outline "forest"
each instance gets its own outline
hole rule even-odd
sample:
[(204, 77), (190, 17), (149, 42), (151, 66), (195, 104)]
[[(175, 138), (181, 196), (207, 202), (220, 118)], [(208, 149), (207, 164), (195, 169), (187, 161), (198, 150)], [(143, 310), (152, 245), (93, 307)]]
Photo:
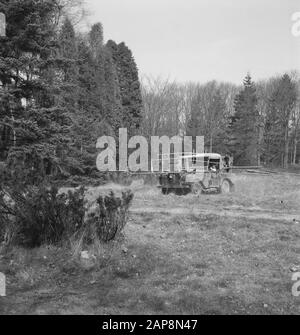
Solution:
[(140, 74), (133, 54), (126, 42), (105, 41), (102, 23), (93, 24), (89, 32), (83, 32), (77, 26), (78, 16), (82, 9), (80, 0), (8, 0), (0, 2), (0, 10), (6, 17), (6, 36), (0, 37), (0, 169), (6, 177), (21, 176), (23, 180), (34, 181), (48, 177), (58, 180), (67, 180), (75, 176), (99, 178), (100, 174), (96, 167), (96, 140), (103, 135), (118, 137), (118, 128), (127, 128), (130, 136), (138, 134), (148, 137), (157, 135), (204, 136), (206, 151), (232, 155), (235, 165), (262, 165), (286, 168), (299, 163), (300, 153), (299, 141), (300, 129), (300, 74), (295, 70), (256, 82), (248, 72), (240, 86), (225, 82), (212, 81), (201, 84), (201, 73), (198, 83), (178, 83), (169, 79)]

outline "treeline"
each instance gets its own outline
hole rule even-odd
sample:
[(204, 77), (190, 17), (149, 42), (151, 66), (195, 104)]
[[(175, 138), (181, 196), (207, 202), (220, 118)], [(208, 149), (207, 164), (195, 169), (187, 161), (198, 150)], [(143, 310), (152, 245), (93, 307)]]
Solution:
[(0, 0), (0, 11), (6, 15), (6, 37), (0, 37), (0, 159), (5, 170), (18, 175), (26, 173), (34, 179), (49, 175), (66, 178), (72, 175), (96, 176), (96, 139), (103, 135), (118, 136), (118, 127), (128, 127), (131, 136), (137, 132), (141, 123), (142, 100), (137, 67), (131, 51), (124, 42), (119, 44), (111, 40), (105, 43), (102, 24), (94, 24), (87, 34), (76, 32), (68, 15), (73, 0)]
[(142, 92), (144, 105), (143, 112), (143, 133), (149, 135), (180, 135), (205, 136), (205, 151), (210, 152), (216, 152), (233, 156), (235, 165), (260, 165), (286, 167), (290, 164), (299, 163), (300, 155), (299, 139), (300, 135), (300, 78), (299, 73), (294, 72), (255, 83), (248, 73), (241, 86), (213, 81), (203, 84), (188, 83), (183, 85), (159, 78), (143, 77)]
[(4, 175), (3, 171), (16, 176), (24, 176), (24, 180), (30, 178), (35, 182), (48, 176), (65, 179), (74, 176), (100, 177), (96, 167), (96, 140), (103, 135), (111, 135), (118, 139), (118, 128), (127, 128), (130, 136), (138, 133), (148, 137), (156, 135), (205, 136), (205, 150), (234, 156), (234, 165), (255, 165), (262, 164), (286, 167), (290, 164), (299, 163), (300, 153), (300, 79), (298, 73), (291, 73), (255, 83), (248, 74), (241, 86), (213, 81), (203, 84), (190, 83), (185, 85), (158, 78), (144, 77), (140, 86), (137, 67), (131, 51), (124, 42), (119, 44), (111, 40), (104, 42), (103, 28), (100, 23), (94, 24), (88, 33), (83, 34), (75, 30), (73, 23), (74, 5), (80, 4), (81, 0), (0, 0), (0, 11), (6, 15), (6, 37), (0, 37), (0, 176)]

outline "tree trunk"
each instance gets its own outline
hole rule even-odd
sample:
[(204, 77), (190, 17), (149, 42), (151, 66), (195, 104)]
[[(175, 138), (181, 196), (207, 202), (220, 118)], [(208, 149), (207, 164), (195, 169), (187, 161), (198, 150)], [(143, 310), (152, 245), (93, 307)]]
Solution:
[(297, 149), (298, 140), (297, 142), (297, 136), (295, 136), (294, 142), (293, 155), (292, 164), (295, 165), (296, 165)]
[(212, 153), (213, 149), (213, 139), (211, 134), (210, 139), (210, 153)]
[(285, 170), (288, 166), (289, 147), (288, 134), (289, 136), (288, 126), (286, 126), (285, 130), (284, 143), (284, 147), (283, 164), (283, 168), (285, 168)]
[(261, 156), (263, 143), (264, 135), (264, 129), (263, 124), (261, 121), (258, 126), (258, 137), (257, 154), (257, 165), (260, 166), (261, 162)]
[(11, 118), (13, 124), (12, 128), (13, 134), (13, 147), (16, 147), (16, 132), (14, 128), (14, 120), (15, 122), (14, 116), (12, 112), (12, 110), (10, 110)]

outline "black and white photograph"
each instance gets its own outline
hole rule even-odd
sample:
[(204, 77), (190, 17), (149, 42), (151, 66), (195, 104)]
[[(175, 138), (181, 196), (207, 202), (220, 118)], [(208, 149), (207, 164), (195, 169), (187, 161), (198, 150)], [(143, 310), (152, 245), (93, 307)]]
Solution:
[(300, 0), (0, 0), (0, 315), (98, 315), (98, 333), (136, 333), (141, 330), (155, 332), (200, 330), (198, 317), (216, 315), (300, 315)]

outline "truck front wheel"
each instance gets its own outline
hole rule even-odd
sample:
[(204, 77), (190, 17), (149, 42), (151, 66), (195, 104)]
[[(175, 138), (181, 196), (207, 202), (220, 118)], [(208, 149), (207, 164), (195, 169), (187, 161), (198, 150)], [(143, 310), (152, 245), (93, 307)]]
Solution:
[(191, 188), (191, 192), (195, 195), (198, 196), (203, 193), (203, 185), (202, 187), (201, 183), (197, 183), (193, 184)]
[(163, 195), (167, 195), (169, 193), (169, 189), (167, 188), (162, 188), (162, 193)]
[(230, 193), (234, 191), (234, 187), (233, 183), (229, 180), (228, 179), (224, 179), (222, 182), (220, 189), (220, 193), (222, 193), (226, 194)]

